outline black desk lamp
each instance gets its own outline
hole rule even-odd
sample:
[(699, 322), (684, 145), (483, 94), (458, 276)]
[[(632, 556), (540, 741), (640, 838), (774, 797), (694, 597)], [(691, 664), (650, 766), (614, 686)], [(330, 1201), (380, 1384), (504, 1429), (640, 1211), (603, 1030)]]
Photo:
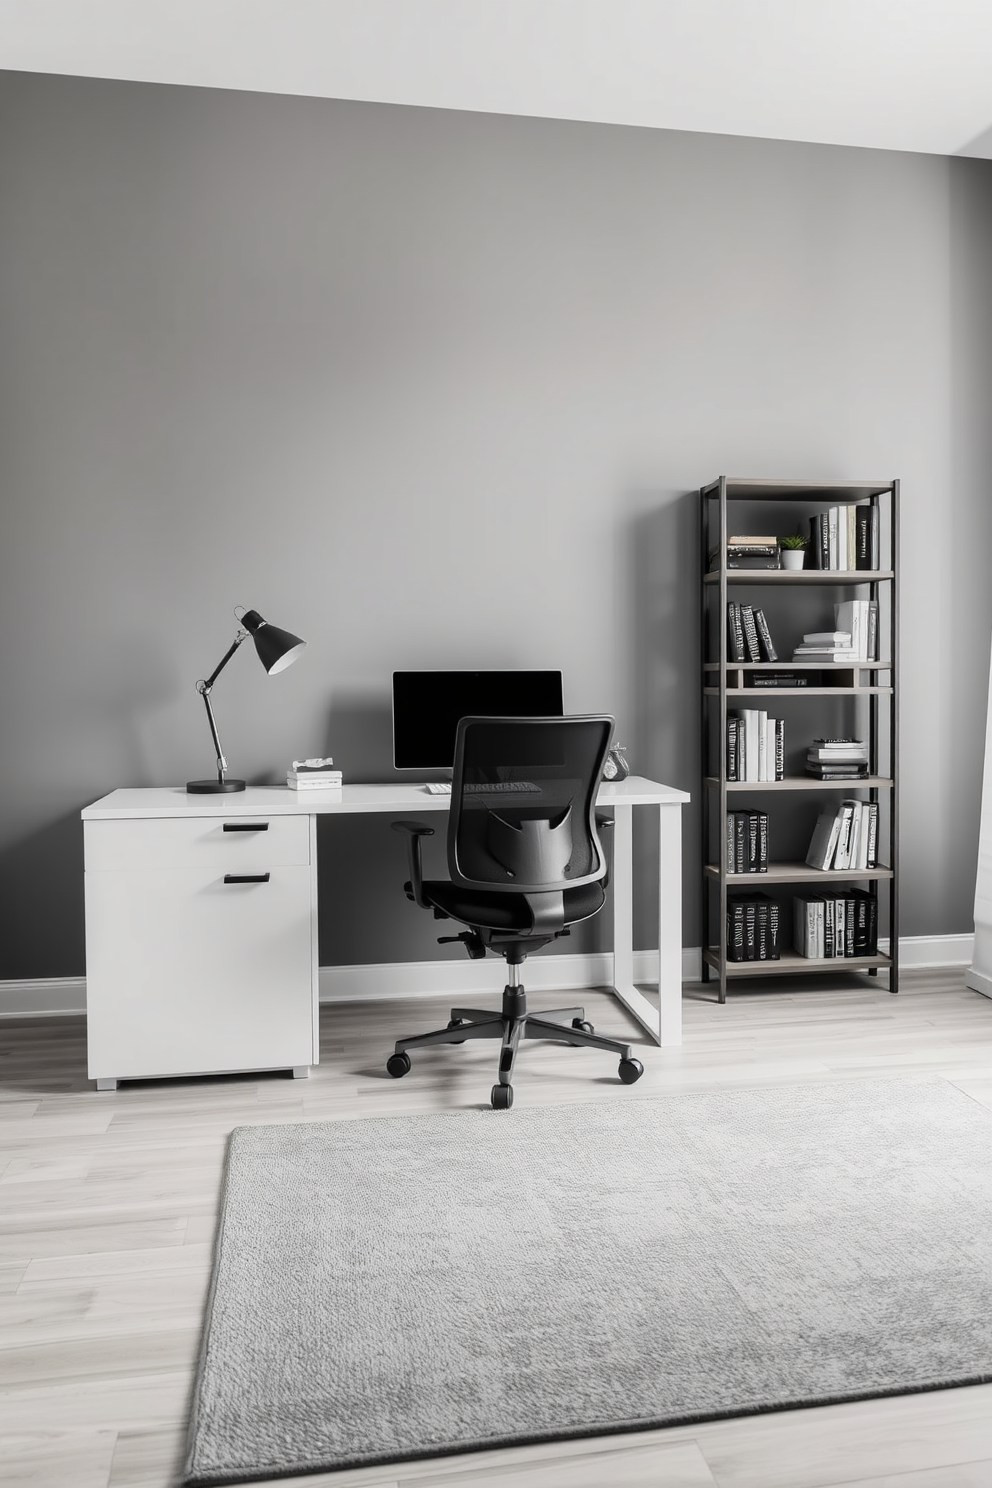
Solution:
[(188, 793), (230, 793), (246, 790), (246, 781), (227, 778), (227, 762), (223, 754), (210, 701), (210, 694), (215, 680), (248, 635), (252, 636), (258, 656), (269, 675), (282, 671), (296, 660), (306, 645), (298, 636), (267, 623), (256, 610), (244, 611), (238, 616), (239, 605), (234, 611), (244, 629), (239, 631), (230, 647), (210, 676), (197, 682), (196, 687), (203, 699), (217, 758), (217, 778), (188, 781), (185, 788)]

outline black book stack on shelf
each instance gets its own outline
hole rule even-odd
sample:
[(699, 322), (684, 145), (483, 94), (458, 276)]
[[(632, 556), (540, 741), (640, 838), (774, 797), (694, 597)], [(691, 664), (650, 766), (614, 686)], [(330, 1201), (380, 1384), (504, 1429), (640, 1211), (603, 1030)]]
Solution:
[[(721, 1003), (737, 977), (885, 972), (889, 991), (898, 992), (898, 482), (801, 482), (721, 477), (700, 490), (702, 567), (703, 913), (703, 980), (714, 983)], [(797, 569), (793, 561), (806, 533), (810, 535)], [(792, 550), (793, 559), (779, 561), (778, 546)]]

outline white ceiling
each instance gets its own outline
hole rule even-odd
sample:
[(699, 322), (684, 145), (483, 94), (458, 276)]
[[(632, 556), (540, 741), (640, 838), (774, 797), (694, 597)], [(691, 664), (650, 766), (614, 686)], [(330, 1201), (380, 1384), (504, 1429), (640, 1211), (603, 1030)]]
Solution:
[(992, 0), (0, 0), (0, 68), (430, 106), (992, 158)]

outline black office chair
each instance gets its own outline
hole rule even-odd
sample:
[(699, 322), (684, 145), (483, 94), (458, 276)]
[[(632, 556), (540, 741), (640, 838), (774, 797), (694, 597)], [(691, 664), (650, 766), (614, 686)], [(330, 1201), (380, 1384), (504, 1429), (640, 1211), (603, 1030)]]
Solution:
[(501, 1038), (498, 1082), (491, 1091), (492, 1107), (505, 1110), (512, 1105), (512, 1073), (520, 1037), (542, 1038), (619, 1053), (619, 1078), (630, 1085), (644, 1072), (627, 1043), (596, 1035), (581, 1006), (529, 1014), (518, 971), (526, 956), (597, 913), (604, 903), (607, 865), (596, 828), (613, 825), (609, 818), (596, 816), (595, 801), (615, 722), (608, 715), (546, 718), (464, 718), (458, 724), (447, 840), (449, 881), (423, 881), (420, 838), (433, 835), (433, 828), (415, 821), (395, 821), (392, 828), (408, 834), (410, 879), (405, 885), (406, 896), (441, 919), (452, 918), (470, 927), (456, 936), (439, 937), (439, 943), (462, 941), (471, 959), (483, 958), (489, 949), (504, 957), (510, 970), (500, 1012), (454, 1007), (446, 1029), (398, 1040), (386, 1068), (396, 1079), (410, 1072), (409, 1048), (486, 1038)]

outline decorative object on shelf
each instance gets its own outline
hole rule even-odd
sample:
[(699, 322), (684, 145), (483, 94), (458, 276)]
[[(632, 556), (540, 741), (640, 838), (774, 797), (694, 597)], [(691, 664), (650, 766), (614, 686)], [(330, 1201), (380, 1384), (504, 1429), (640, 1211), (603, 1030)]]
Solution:
[(236, 606), (234, 612), (241, 626), (231, 646), (208, 678), (198, 680), (195, 687), (203, 699), (217, 760), (217, 777), (186, 782), (186, 792), (193, 794), (231, 793), (245, 790), (246, 781), (227, 777), (227, 760), (223, 754), (210, 701), (210, 695), (216, 679), (243, 642), (251, 635), (260, 661), (269, 675), (282, 671), (294, 662), (307, 644), (297, 636), (266, 622), (257, 610), (244, 610), (244, 606)]
[(783, 569), (800, 570), (805, 566), (805, 551), (808, 545), (808, 540), (800, 534), (784, 535), (778, 538), (779, 556), (780, 565)]
[(602, 778), (607, 781), (620, 781), (626, 778), (630, 772), (630, 767), (625, 757), (625, 746), (615, 743), (610, 749), (603, 767)]

